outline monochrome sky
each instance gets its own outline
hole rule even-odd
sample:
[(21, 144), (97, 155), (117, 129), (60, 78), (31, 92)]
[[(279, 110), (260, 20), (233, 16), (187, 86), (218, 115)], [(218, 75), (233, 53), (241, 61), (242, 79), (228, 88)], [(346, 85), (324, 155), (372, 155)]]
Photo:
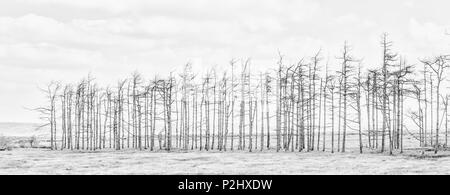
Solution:
[(450, 53), (450, 36), (446, 36), (446, 29), (450, 34), (450, 0), (379, 0), (375, 1), (371, 0), (9, 0), (0, 2), (0, 122), (40, 122), (36, 114), (25, 109), (45, 104), (45, 99), (37, 87), (43, 87), (52, 80), (59, 80), (63, 82), (75, 82), (90, 73), (102, 84), (110, 83), (114, 85), (116, 80), (129, 76), (133, 71), (138, 70), (149, 79), (156, 75), (166, 75), (172, 71), (178, 71), (186, 62), (191, 62), (196, 70), (202, 71), (215, 67), (219, 69), (226, 67), (232, 58), (252, 58), (252, 67), (258, 70), (275, 67), (278, 49), (286, 56), (286, 63), (293, 63), (301, 58), (310, 56), (321, 48), (324, 57), (329, 58), (330, 66), (338, 67), (334, 59), (338, 56), (345, 40), (352, 46), (354, 57), (363, 58), (366, 67), (379, 66), (381, 57), (380, 37), (383, 32), (388, 32), (394, 43), (394, 49), (414, 64), (418, 63), (417, 59), (437, 54)]

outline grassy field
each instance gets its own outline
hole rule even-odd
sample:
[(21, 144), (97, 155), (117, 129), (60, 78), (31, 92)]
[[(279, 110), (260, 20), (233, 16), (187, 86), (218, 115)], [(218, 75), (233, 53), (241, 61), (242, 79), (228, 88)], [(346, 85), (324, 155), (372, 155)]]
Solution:
[(371, 151), (365, 148), (365, 154), (359, 154), (357, 149), (358, 143), (356, 134), (349, 134), (347, 153), (330, 153), (329, 145), (326, 152), (312, 152), (308, 153), (290, 152), (283, 152), (277, 153), (273, 150), (261, 152), (244, 152), (240, 151), (224, 152), (174, 151), (170, 152), (162, 151), (157, 152), (128, 150), (119, 151), (109, 150), (92, 152), (70, 151), (53, 151), (44, 148), (50, 144), (39, 136), (45, 138), (45, 131), (38, 131), (37, 135), (39, 140), (34, 147), (44, 147), (42, 148), (31, 148), (29, 141), (35, 135), (34, 124), (2, 124), (0, 130), (5, 136), (0, 136), (2, 140), (12, 147), (10, 151), (0, 151), (0, 174), (450, 174), (450, 151), (442, 151), (435, 155), (433, 151), (417, 148), (417, 141), (409, 137), (405, 141), (405, 153), (401, 155), (397, 152), (392, 156)]
[(215, 152), (156, 152), (127, 150), (123, 151), (82, 152), (64, 151), (52, 151), (44, 149), (17, 149), (10, 151), (0, 152), (0, 174), (295, 174), (418, 174), (450, 174), (450, 155), (448, 151), (435, 155), (431, 152), (424, 152), (410, 149), (403, 154), (396, 154), (392, 156), (385, 154), (360, 154), (355, 151), (344, 153), (315, 152), (307, 153), (263, 152), (259, 153), (237, 152), (227, 152), (223, 153)]

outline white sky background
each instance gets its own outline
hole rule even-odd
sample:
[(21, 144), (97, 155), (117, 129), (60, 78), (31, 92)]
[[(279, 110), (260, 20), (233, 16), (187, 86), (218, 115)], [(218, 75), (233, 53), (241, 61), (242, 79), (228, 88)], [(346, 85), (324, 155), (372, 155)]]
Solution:
[(52, 80), (60, 80), (64, 82), (74, 82), (91, 73), (97, 78), (98, 82), (115, 84), (115, 80), (127, 77), (136, 69), (149, 79), (156, 74), (165, 75), (172, 71), (178, 71), (186, 62), (192, 62), (197, 70), (202, 71), (214, 67), (225, 67), (232, 58), (252, 57), (252, 67), (258, 70), (276, 66), (278, 49), (288, 57), (286, 63), (293, 63), (300, 58), (310, 56), (320, 48), (324, 50), (324, 57), (331, 57), (330, 66), (339, 66), (333, 60), (346, 40), (353, 46), (354, 57), (363, 58), (366, 67), (379, 66), (381, 60), (380, 37), (383, 32), (388, 32), (394, 42), (394, 49), (408, 58), (410, 63), (418, 63), (417, 59), (433, 55), (450, 53), (450, 36), (445, 35), (446, 29), (450, 30), (450, 1), (446, 0), (370, 0), (155, 0), (2, 0), (0, 4), (0, 122), (39, 122), (38, 116), (23, 107), (35, 107), (43, 104), (46, 100), (37, 87), (44, 86)]

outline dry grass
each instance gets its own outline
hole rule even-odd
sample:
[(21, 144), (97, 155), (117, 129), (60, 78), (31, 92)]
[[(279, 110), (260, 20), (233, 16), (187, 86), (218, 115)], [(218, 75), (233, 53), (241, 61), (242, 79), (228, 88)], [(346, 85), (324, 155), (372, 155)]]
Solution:
[(18, 149), (11, 151), (0, 152), (0, 174), (214, 174), (276, 174), (286, 174), (290, 175), (305, 174), (379, 174), (383, 175), (396, 174), (450, 174), (450, 157), (448, 152), (443, 152), (434, 157), (433, 153), (424, 153), (429, 158), (416, 158), (423, 152), (414, 150), (407, 151), (403, 154), (396, 154), (392, 156), (385, 154), (368, 153), (360, 154), (354, 150), (347, 153), (312, 152), (308, 153), (276, 152), (272, 151), (268, 152), (190, 152), (174, 151), (169, 153), (161, 151), (157, 152), (128, 150), (120, 151), (87, 151), (83, 152), (71, 151), (53, 151), (41, 149)]
[(6, 137), (2, 135), (0, 135), (0, 151), (8, 151), (12, 150), (13, 147), (12, 147), (10, 138)]

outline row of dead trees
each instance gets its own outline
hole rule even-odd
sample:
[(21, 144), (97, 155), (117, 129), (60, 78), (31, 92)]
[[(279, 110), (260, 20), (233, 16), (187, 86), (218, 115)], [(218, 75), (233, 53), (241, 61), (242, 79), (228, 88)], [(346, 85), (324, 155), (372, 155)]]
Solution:
[[(421, 147), (434, 147), (436, 152), (441, 148), (447, 147), (448, 129), (448, 95), (440, 92), (446, 85), (445, 78), (450, 62), (450, 56), (443, 55), (419, 61), (423, 66), (410, 65), (393, 51), (388, 35), (384, 34), (381, 40), (382, 58), (380, 68), (362, 71), (363, 61), (352, 56), (352, 48), (345, 43), (334, 67), (340, 66), (339, 70), (329, 71), (329, 62), (325, 63), (320, 50), (313, 57), (303, 59), (294, 64), (286, 64), (284, 57), (280, 52), (276, 71), (256, 74), (251, 72), (251, 60), (233, 60), (229, 62), (231, 72), (218, 72), (213, 70), (204, 75), (198, 75), (192, 69), (191, 65), (187, 64), (181, 74), (176, 75), (172, 73), (166, 78), (155, 78), (146, 80), (137, 72), (127, 79), (105, 88), (98, 86), (90, 75), (78, 83), (63, 85), (55, 81), (43, 89), (50, 105), (36, 109), (50, 128), (50, 145), (52, 149), (89, 150), (111, 149), (188, 150), (235, 150), (318, 151), (345, 152), (349, 144), (358, 148), (361, 153), (366, 149), (392, 153), (396, 151), (403, 152), (406, 144), (417, 144)], [(419, 66), (422, 70), (416, 71)]]

